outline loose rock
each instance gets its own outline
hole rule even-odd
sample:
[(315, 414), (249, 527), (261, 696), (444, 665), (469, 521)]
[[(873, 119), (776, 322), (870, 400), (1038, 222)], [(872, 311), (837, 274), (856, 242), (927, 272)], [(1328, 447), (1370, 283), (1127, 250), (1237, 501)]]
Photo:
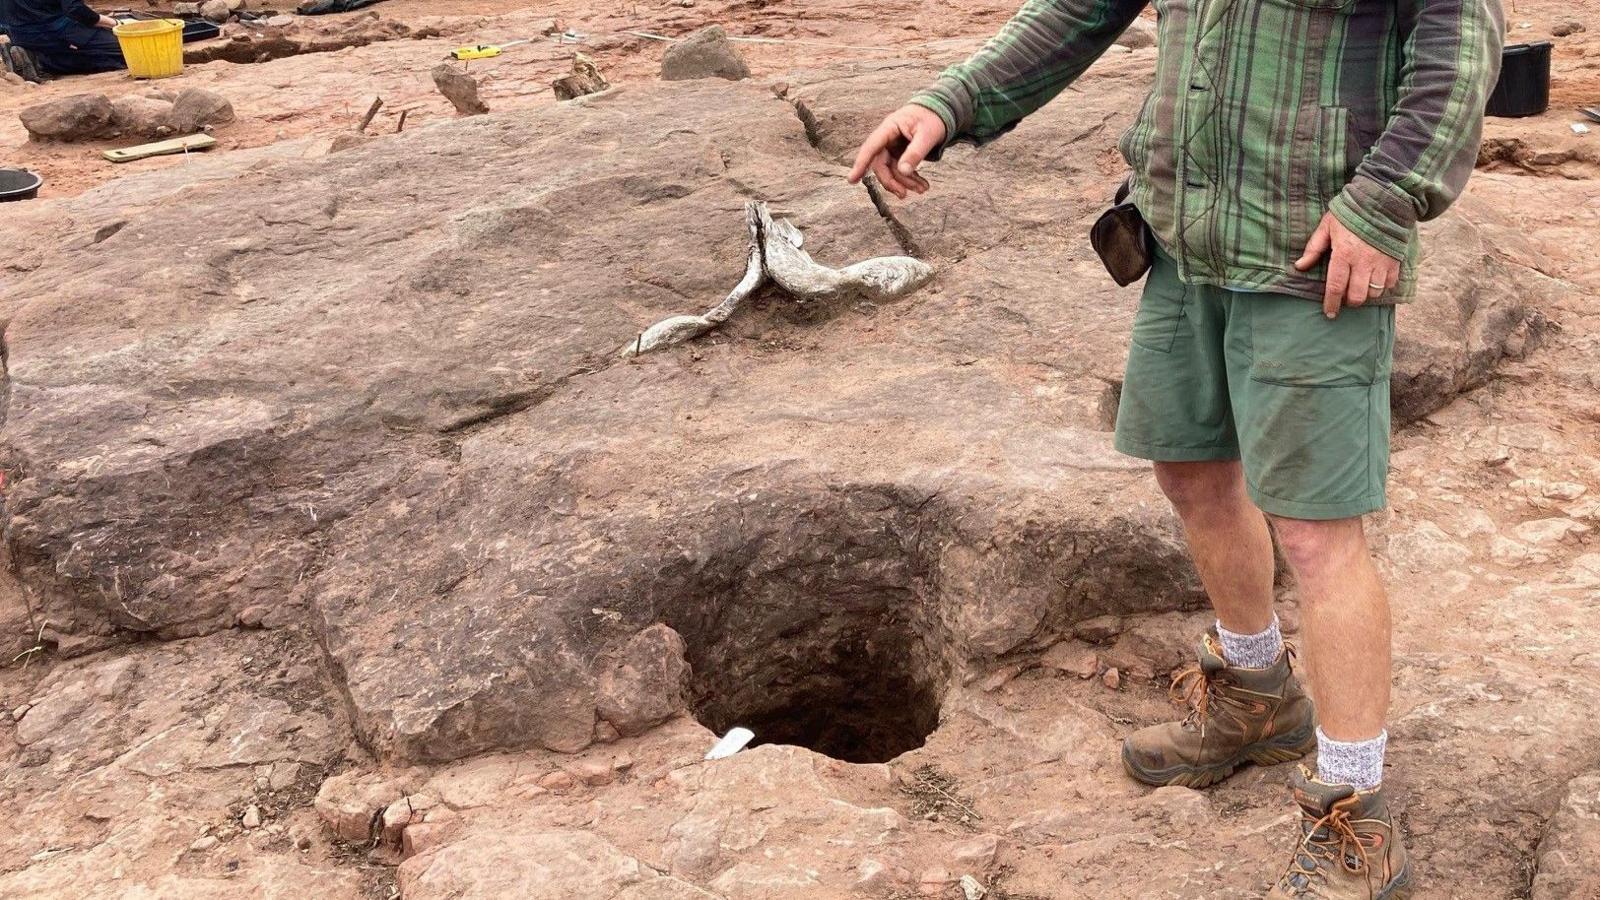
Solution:
[(450, 101), (459, 115), (466, 116), (486, 114), (489, 109), (479, 96), (479, 87), (476, 79), (449, 63), (441, 63), (432, 70), (432, 77), (437, 89)]
[(173, 134), (172, 116), (174, 105), (170, 100), (134, 95), (118, 97), (112, 104), (114, 126), (123, 134), (154, 138)]
[(1084, 679), (1093, 678), (1100, 670), (1100, 661), (1096, 653), (1085, 645), (1075, 642), (1061, 642), (1050, 648), (1040, 659), (1041, 665)]
[(594, 62), (581, 53), (575, 55), (571, 74), (558, 79), (552, 82), (552, 87), (558, 100), (564, 101), (604, 91), (610, 88), (610, 84), (601, 73)]
[(731, 80), (741, 80), (749, 77), (751, 71), (720, 25), (712, 25), (698, 31), (668, 49), (663, 59), (661, 77), (665, 80), (674, 81), (716, 77)]
[(231, 103), (220, 94), (200, 88), (188, 88), (179, 93), (172, 105), (171, 126), (176, 132), (182, 134), (196, 133), (217, 125), (225, 124), (235, 120), (235, 112)]
[(600, 674), (597, 709), (601, 718), (612, 725), (621, 736), (636, 735), (669, 718), (685, 707), (689, 668), (684, 658), (686, 647), (678, 633), (663, 623), (640, 632), (623, 647), (615, 660)]
[(321, 818), (341, 839), (353, 843), (362, 843), (370, 840), (375, 816), (412, 791), (416, 785), (417, 777), (410, 773), (387, 777), (379, 773), (348, 772), (331, 777), (323, 783), (314, 801), (314, 807)]

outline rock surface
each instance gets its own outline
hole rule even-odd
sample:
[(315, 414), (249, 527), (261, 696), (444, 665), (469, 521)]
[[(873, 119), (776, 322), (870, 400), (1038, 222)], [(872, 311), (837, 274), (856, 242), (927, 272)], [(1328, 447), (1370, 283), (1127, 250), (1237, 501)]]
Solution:
[(1589, 774), (1575, 779), (1568, 784), (1560, 806), (1548, 825), (1537, 849), (1537, 869), (1532, 881), (1531, 900), (1580, 900), (1600, 896), (1600, 774)]
[[(1280, 768), (1252, 768), (1203, 795), (1134, 786), (1115, 761), (1122, 735), (1175, 714), (1162, 681), (1210, 619), (1202, 612), (1146, 613), (1193, 599), (1147, 473), (1103, 452), (1135, 291), (1115, 291), (1083, 248), (1083, 229), (1121, 173), (1112, 148), (1155, 54), (1110, 54), (1058, 104), (981, 153), (959, 148), (930, 172), (936, 191), (903, 205), (837, 186), (859, 132), (1016, 8), (1003, 0), (879, 6), (748, 4), (720, 15), (741, 33), (903, 47), (905, 60), (796, 68), (853, 54), (801, 44), (746, 44), (754, 84), (657, 85), (660, 44), (606, 33), (605, 13), (560, 0), (536, 13), (426, 21), (409, 39), (341, 51), (339, 41), (388, 32), (363, 16), (279, 21), (250, 41), (207, 42), (259, 65), (192, 65), (185, 83), (224, 86), (242, 112), (222, 153), (109, 168), (75, 145), (31, 144), (8, 115), (16, 156), (49, 172), (58, 198), (115, 176), (92, 197), (14, 205), (0, 221), (0, 312), (11, 375), (3, 472), (18, 559), (0, 558), (0, 897), (357, 898), (396, 896), (395, 863), (413, 858), (406, 890), (522, 895), (585, 864), (618, 900), (911, 896), (920, 889), (1068, 899), (1257, 896), (1286, 861), (1293, 823)], [(1582, 138), (1535, 142), (1538, 127), (1567, 128), (1555, 108), (1547, 118), (1489, 123), (1526, 144), (1476, 177), (1456, 217), (1431, 227), (1466, 250), (1431, 260), (1445, 302), (1401, 312), (1402, 337), (1436, 347), (1400, 366), (1424, 419), (1397, 428), (1391, 510), (1370, 521), (1376, 557), (1396, 597), (1393, 781), (1426, 895), (1497, 898), (1580, 885), (1589, 811), (1574, 797), (1600, 735), (1600, 657), (1592, 649), (1600, 454), (1593, 435), (1600, 277), (1587, 256), (1600, 205)], [(725, 333), (637, 363), (615, 362), (616, 336), (722, 297), (741, 266), (739, 208), (753, 196), (796, 218), (819, 260), (839, 265), (862, 251), (916, 252), (942, 273), (925, 291), (880, 306), (756, 297)], [(537, 113), (572, 47), (542, 41), (492, 64), (497, 115), (463, 123), (420, 73), (469, 40), (537, 34), (564, 15), (623, 89)], [(681, 637), (690, 677), (618, 678), (629, 643), (669, 627)], [(770, 743), (706, 764), (716, 725), (756, 715), (760, 740), (894, 759), (864, 766)], [(406, 135), (380, 126), (340, 159), (322, 158), (375, 94), (412, 113)], [(317, 812), (318, 789), (416, 775), (355, 805), (347, 842)], [(625, 738), (603, 710), (618, 695), (691, 711)], [(639, 5), (633, 27), (683, 35), (708, 16), (706, 3)], [(498, 743), (535, 746), (409, 770), (375, 760)], [(1556, 56), (1557, 89), (1577, 98), (1587, 83), (1579, 34)], [(588, 721), (596, 743), (570, 755), (536, 746)], [(574, 712), (546, 699), (571, 677), (593, 695)], [(508, 856), (504, 835), (538, 842), (548, 859)], [(80, 89), (93, 78), (28, 89), (29, 102)], [(437, 13), (422, 0), (387, 0), (382, 11)], [(1289, 632), (1299, 619), (1288, 585), (1280, 614)]]

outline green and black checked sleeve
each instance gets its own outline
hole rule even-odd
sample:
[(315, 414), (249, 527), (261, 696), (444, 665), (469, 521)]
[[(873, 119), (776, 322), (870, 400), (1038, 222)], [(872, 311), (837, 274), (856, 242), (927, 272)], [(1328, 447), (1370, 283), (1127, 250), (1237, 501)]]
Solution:
[(1019, 121), (1053, 99), (1105, 52), (1145, 6), (1148, 0), (1029, 0), (998, 34), (968, 60), (946, 70), (930, 88), (913, 96), (912, 102), (929, 108), (942, 118), (947, 130), (946, 145), (959, 139), (984, 144), (1011, 130)]
[(1484, 109), (1500, 70), (1504, 25), (1498, 0), (1413, 0), (1399, 8), (1412, 14), (1411, 29), (1405, 42), (1398, 101), (1382, 135), (1357, 169), (1353, 179), (1329, 207), (1335, 217), (1369, 244), (1396, 259), (1405, 259), (1415, 223), (1439, 216), (1459, 196), (1474, 168), (1480, 147)]

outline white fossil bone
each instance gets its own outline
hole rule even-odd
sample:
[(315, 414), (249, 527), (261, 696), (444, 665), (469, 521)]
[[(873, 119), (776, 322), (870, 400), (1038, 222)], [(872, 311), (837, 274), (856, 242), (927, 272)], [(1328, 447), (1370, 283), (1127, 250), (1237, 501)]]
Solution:
[(678, 344), (695, 338), (727, 321), (745, 301), (771, 279), (790, 295), (805, 302), (847, 295), (871, 301), (899, 298), (924, 285), (935, 273), (931, 265), (909, 257), (875, 258), (837, 270), (818, 264), (803, 248), (805, 235), (787, 219), (775, 219), (764, 202), (752, 201), (746, 204), (746, 218), (750, 236), (746, 273), (741, 281), (720, 304), (701, 316), (687, 315), (674, 316), (652, 325), (620, 351), (622, 356), (631, 357)]
[(910, 257), (875, 258), (837, 270), (819, 264), (803, 249), (804, 235), (787, 219), (773, 219), (765, 203), (757, 203), (756, 208), (761, 220), (764, 237), (765, 263), (768, 275), (789, 293), (802, 300), (819, 300), (842, 294), (860, 295), (866, 300), (883, 300), (897, 298), (923, 285), (933, 274), (932, 266)]

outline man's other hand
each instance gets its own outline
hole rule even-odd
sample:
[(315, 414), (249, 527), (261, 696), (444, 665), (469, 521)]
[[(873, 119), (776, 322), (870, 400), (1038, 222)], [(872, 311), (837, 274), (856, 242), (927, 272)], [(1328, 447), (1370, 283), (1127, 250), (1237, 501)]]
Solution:
[(946, 128), (941, 118), (934, 112), (921, 106), (910, 103), (892, 114), (864, 141), (848, 180), (857, 184), (870, 170), (887, 190), (903, 200), (910, 193), (922, 194), (928, 190), (929, 184), (916, 170), (931, 152), (946, 140)]
[(1397, 285), (1400, 273), (1400, 262), (1369, 245), (1331, 214), (1327, 212), (1306, 246), (1304, 254), (1294, 265), (1301, 271), (1309, 271), (1325, 253), (1330, 253), (1323, 304), (1325, 315), (1330, 319), (1336, 317), (1342, 305), (1359, 306), (1383, 296)]
[(97, 23), (97, 27), (108, 29), (114, 29), (118, 24), (117, 20), (105, 15), (101, 15)]

